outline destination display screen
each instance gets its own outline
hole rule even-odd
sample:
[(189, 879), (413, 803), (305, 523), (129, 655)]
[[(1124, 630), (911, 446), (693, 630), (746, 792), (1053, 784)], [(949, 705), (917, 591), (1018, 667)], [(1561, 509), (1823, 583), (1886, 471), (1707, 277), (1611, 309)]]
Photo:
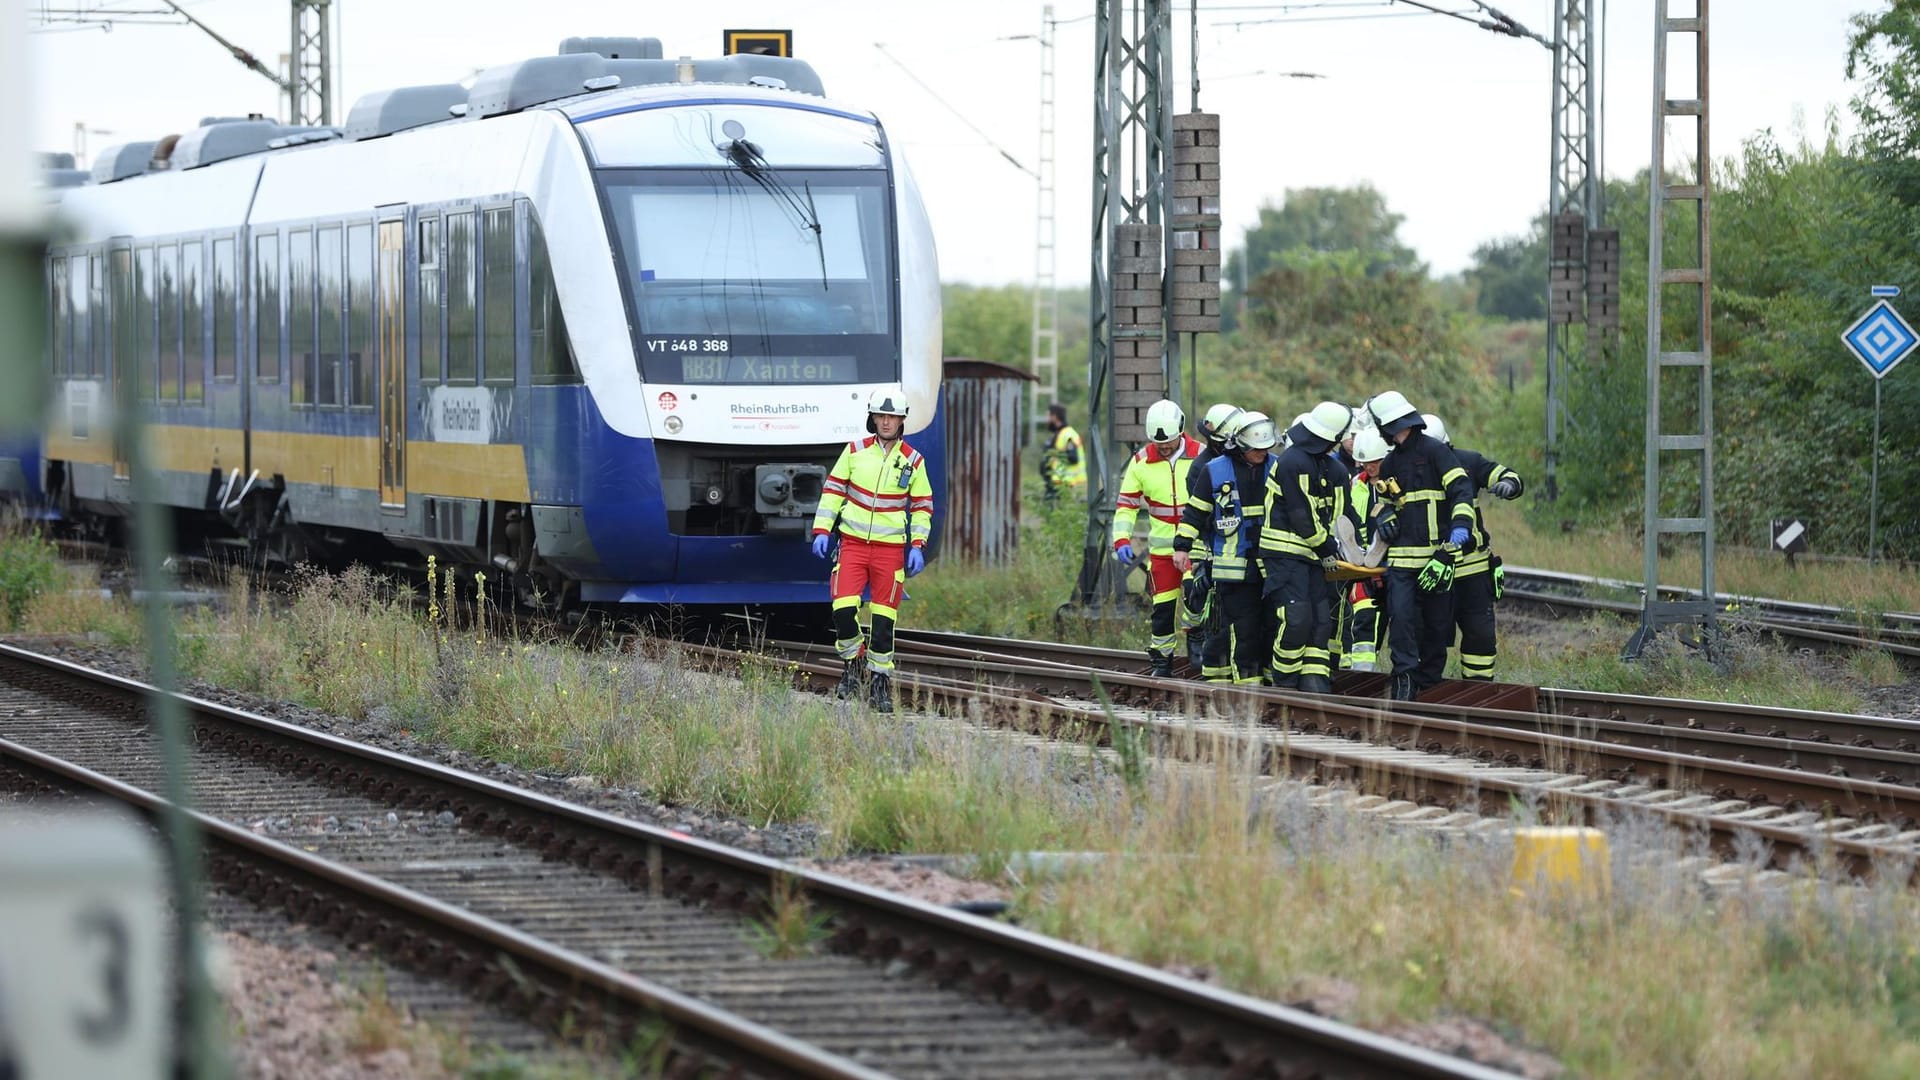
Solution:
[[(853, 355), (734, 355), (729, 337), (646, 337), (642, 344), (648, 355), (647, 367), (653, 378), (692, 384), (755, 384), (788, 385), (851, 383), (861, 381), (858, 358)], [(677, 366), (678, 380), (666, 374)]]

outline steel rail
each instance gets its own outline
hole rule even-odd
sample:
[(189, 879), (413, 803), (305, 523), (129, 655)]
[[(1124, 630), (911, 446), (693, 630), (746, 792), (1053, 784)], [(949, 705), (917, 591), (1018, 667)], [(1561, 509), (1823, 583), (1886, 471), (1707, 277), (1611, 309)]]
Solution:
[[(1556, 722), (1559, 718), (1456, 706), (1418, 704), (1414, 710), (1378, 700), (1300, 694), (1276, 689), (1206, 684), (1113, 672), (1100, 680), (1112, 700), (1129, 702), (1171, 680), (1188, 712), (1205, 702), (1224, 714), (1280, 705), (1290, 710), (1289, 722), (1305, 731), (1361, 732), (1394, 745), (1448, 752), (1525, 767), (1573, 770), (1617, 780), (1633, 779), (1681, 790), (1703, 790), (1720, 798), (1811, 809), (1870, 822), (1890, 821), (1904, 828), (1920, 822), (1920, 789), (1836, 772), (1816, 772), (1606, 741), (1561, 733), (1550, 728), (1593, 728), (1592, 722)], [(957, 657), (903, 652), (906, 663), (932, 669), (950, 680), (972, 678), (1008, 683), (1050, 694), (1064, 682), (1091, 698), (1095, 674), (1058, 665), (1022, 663), (1018, 658)], [(1878, 755), (1861, 748), (1828, 747), (1824, 765), (1865, 770)], [(1742, 736), (1702, 732), (1701, 744), (1740, 743)], [(1668, 738), (1682, 740), (1687, 733), (1675, 730)], [(1810, 744), (1802, 755), (1821, 753)]]
[[(1402, 702), (1395, 709), (1520, 726), (1551, 724), (1555, 717), (1581, 721), (1609, 721), (1643, 727), (1677, 729), (1671, 737), (1684, 740), (1691, 731), (1750, 734), (1781, 741), (1779, 745), (1747, 744), (1783, 754), (1811, 749), (1794, 743), (1805, 742), (1897, 752), (1886, 761), (1900, 763), (1899, 753), (1920, 754), (1920, 720), (1688, 699), (1544, 687), (1537, 689), (1538, 709), (1514, 710), (1485, 706)], [(1019, 639), (971, 636), (937, 631), (901, 630), (898, 635), (906, 647), (942, 655), (991, 657), (1009, 662), (1044, 662), (1091, 670), (1144, 675), (1138, 652), (1047, 642), (1028, 643)], [(1685, 753), (1711, 753), (1717, 741), (1686, 746)], [(1345, 672), (1336, 678), (1336, 688), (1351, 677)], [(1815, 768), (1803, 762), (1798, 768)]]
[[(1235, 1075), (1419, 1076), (1492, 1078), (1502, 1073), (1270, 1002), (1172, 977), (1160, 971), (1018, 929), (585, 808), (428, 762), (185, 696), (197, 741), (271, 763), (320, 774), (332, 785), (379, 795), (403, 806), (455, 812), (465, 828), (498, 834), (553, 858), (587, 867), (650, 892), (737, 910), (755, 910), (776, 881), (798, 882), (811, 902), (831, 915), (829, 948), (874, 960), (901, 961), (942, 983), (1126, 1041), (1138, 1051), (1186, 1064), (1223, 1068)], [(0, 646), (0, 679), (19, 685), (59, 686), (136, 714), (150, 687), (8, 646)], [(794, 664), (788, 671), (796, 684), (827, 690), (838, 680), (838, 665)], [(908, 687), (911, 694), (980, 703), (977, 689), (932, 681)], [(1059, 711), (1036, 697), (1000, 697), (984, 706), (1035, 716)], [(687, 645), (687, 654), (738, 667), (752, 662), (747, 654)]]
[[(1332, 699), (1105, 673), (1101, 685), (1115, 690), (1109, 700), (1143, 716), (1121, 716), (1092, 701), (1054, 698), (991, 684), (942, 676), (927, 678), (911, 667), (915, 658), (901, 651), (895, 685), (903, 701), (1049, 737), (1092, 730), (1110, 737), (1113, 722), (1141, 726), (1155, 736), (1155, 750), (1182, 760), (1207, 761), (1222, 753), (1240, 761), (1255, 752), (1262, 771), (1324, 784), (1347, 783), (1368, 794), (1507, 818), (1515, 805), (1545, 804), (1556, 820), (1599, 825), (1624, 812), (1642, 813), (1687, 833), (1705, 836), (1721, 854), (1740, 855), (1752, 839), (1770, 846), (1772, 863), (1783, 867), (1795, 853), (1831, 860), (1856, 878), (1891, 872), (1910, 882), (1920, 875), (1920, 833), (1809, 811), (1767, 821), (1747, 802), (1674, 790), (1660, 776), (1610, 779), (1554, 772), (1535, 741), (1518, 735), (1511, 744), (1536, 752), (1529, 761), (1500, 761), (1474, 747), (1412, 737), (1442, 722), (1430, 717), (1385, 714), (1377, 702)], [(795, 688), (830, 694), (839, 681), (840, 661), (805, 656), (787, 660)], [(1236, 698), (1243, 708), (1223, 712), (1260, 722), (1257, 727), (1197, 720), (1196, 702), (1209, 699), (1223, 705)], [(688, 646), (723, 669), (737, 669), (748, 657), (725, 649)], [(1681, 761), (1674, 768), (1697, 767), (1701, 762)], [(1451, 750), (1470, 760), (1441, 757)]]
[[(403, 956), (411, 966), (457, 983), (505, 991), (524, 1011), (539, 1014), (564, 1001), (580, 1015), (611, 1017), (618, 1042), (625, 1044), (649, 1019), (670, 1022), (677, 1054), (667, 1071), (691, 1075), (717, 1064), (746, 1069), (755, 1075), (884, 1080), (882, 1074), (658, 984), (546, 942), (505, 925), (193, 810), (184, 811), (210, 847), (209, 873), (215, 882), (249, 898), (268, 901), (297, 917)], [(0, 769), (37, 774), (55, 788), (84, 790), (133, 808), (154, 821), (170, 808), (164, 797), (7, 739), (0, 739)]]
[[(1740, 623), (1822, 651), (1871, 648), (1883, 651), (1907, 666), (1920, 666), (1920, 633), (1908, 621), (1920, 617), (1906, 612), (1884, 617), (1878, 630), (1864, 629), (1842, 609), (1749, 597), (1721, 596), (1728, 603), (1752, 607), (1759, 615), (1738, 614)], [(1640, 589), (1631, 583), (1508, 566), (1502, 600), (1539, 607), (1557, 616), (1561, 608), (1639, 617), (1640, 602), (1589, 595), (1584, 589)], [(1802, 613), (1806, 608), (1821, 611), (1817, 616)], [(1674, 594), (1689, 593), (1675, 588)]]

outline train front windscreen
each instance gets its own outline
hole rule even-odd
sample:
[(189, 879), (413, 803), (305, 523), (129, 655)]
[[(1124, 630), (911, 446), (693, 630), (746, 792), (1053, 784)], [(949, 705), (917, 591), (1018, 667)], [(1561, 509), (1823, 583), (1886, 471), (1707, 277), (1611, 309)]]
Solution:
[(780, 169), (769, 167), (741, 148), (736, 161), (717, 168), (601, 170), (601, 175), (636, 327), (635, 345), (643, 380), (676, 384), (792, 385), (890, 382), (899, 377), (895, 339), (893, 226), (886, 171), (879, 169)]

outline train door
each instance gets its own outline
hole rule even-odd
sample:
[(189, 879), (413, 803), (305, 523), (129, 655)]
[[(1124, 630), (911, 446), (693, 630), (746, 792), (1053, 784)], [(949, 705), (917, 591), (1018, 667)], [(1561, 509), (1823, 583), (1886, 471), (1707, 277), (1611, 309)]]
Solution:
[(375, 351), (379, 392), (379, 466), (382, 509), (387, 512), (404, 513), (406, 504), (405, 452), (407, 435), (405, 292), (405, 244), (407, 229), (402, 210), (383, 211), (378, 233)]

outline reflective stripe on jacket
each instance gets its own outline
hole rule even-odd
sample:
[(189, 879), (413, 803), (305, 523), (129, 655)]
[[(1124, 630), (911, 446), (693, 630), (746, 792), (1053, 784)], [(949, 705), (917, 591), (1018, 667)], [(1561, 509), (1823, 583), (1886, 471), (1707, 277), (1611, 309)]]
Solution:
[(1450, 447), (1417, 430), (1392, 449), (1382, 463), (1373, 489), (1391, 509), (1398, 525), (1398, 535), (1388, 550), (1386, 563), (1390, 568), (1417, 569), (1423, 566), (1456, 526), (1472, 529), (1474, 522), (1474, 484)]
[(1115, 547), (1132, 539), (1138, 514), (1144, 508), (1150, 516), (1149, 550), (1153, 555), (1171, 555), (1182, 509), (1187, 497), (1189, 471), (1195, 457), (1202, 451), (1201, 443), (1184, 434), (1170, 456), (1162, 456), (1157, 446), (1150, 443), (1132, 456), (1122, 478), (1110, 539)]
[(1474, 486), (1476, 501), (1471, 529), (1471, 538), (1455, 568), (1456, 578), (1484, 572), (1489, 568), (1491, 556), (1491, 538), (1485, 527), (1483, 514), (1478, 507), (1479, 496), (1504, 476), (1519, 476), (1515, 471), (1472, 450), (1455, 448), (1454, 453)]
[(1297, 424), (1287, 432), (1290, 443), (1268, 474), (1265, 517), (1260, 536), (1261, 556), (1266, 558), (1287, 557), (1313, 561), (1336, 552), (1331, 522), (1344, 512), (1348, 476), (1344, 467), (1330, 455), (1331, 443), (1312, 434), (1303, 424)]
[[(1265, 512), (1264, 497), (1267, 475), (1275, 459), (1271, 454), (1259, 466), (1224, 454), (1211, 459), (1193, 484), (1176, 542), (1176, 548), (1189, 548), (1195, 540), (1204, 540), (1211, 557), (1212, 575), (1215, 582), (1244, 582), (1257, 572), (1257, 550)], [(1243, 497), (1248, 490), (1255, 494), (1250, 502)]]
[(851, 442), (843, 450), (825, 482), (813, 524), (815, 535), (830, 533), (837, 519), (842, 534), (871, 542), (923, 546), (930, 535), (933, 507), (931, 489), (922, 455), (900, 439), (887, 449), (876, 435)]
[(1046, 469), (1045, 477), (1054, 488), (1075, 485), (1084, 485), (1087, 481), (1082, 440), (1078, 432), (1068, 424), (1056, 432), (1045, 454)]

